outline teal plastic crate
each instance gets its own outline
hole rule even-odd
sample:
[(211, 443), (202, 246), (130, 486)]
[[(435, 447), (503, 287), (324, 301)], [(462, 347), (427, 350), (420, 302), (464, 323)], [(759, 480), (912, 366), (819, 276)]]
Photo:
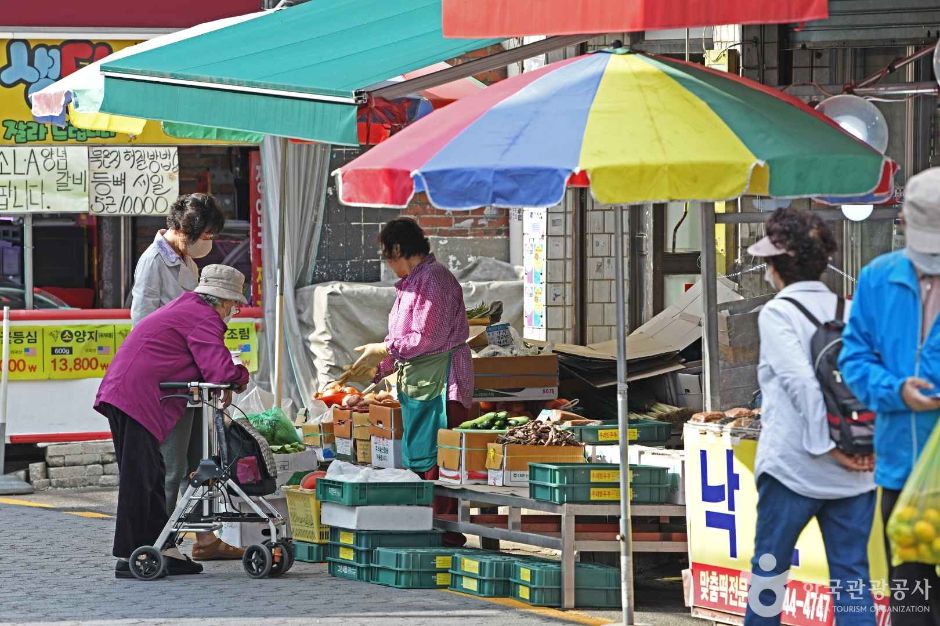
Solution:
[(382, 547), (394, 547), (433, 548), (441, 545), (443, 533), (439, 531), (402, 532), (396, 531), (363, 531), (349, 530), (331, 527), (329, 539), (331, 543), (362, 549), (370, 549)]
[[(512, 571), (511, 580), (535, 588), (556, 587), (560, 588), (562, 584), (561, 566), (559, 562), (546, 561), (544, 562), (520, 562), (515, 564)], [(576, 563), (575, 576), (575, 586), (593, 588), (620, 588), (620, 568), (590, 563)]]
[(372, 548), (362, 549), (331, 542), (328, 545), (328, 559), (334, 560), (348, 564), (363, 567), (372, 565), (372, 558), (374, 550)]
[(386, 483), (365, 483), (347, 482), (322, 478), (317, 481), (317, 498), (322, 502), (331, 502), (349, 506), (384, 505), (413, 505), (430, 506), (433, 498), (434, 483), (430, 481)]
[(294, 541), (295, 556), (295, 560), (303, 562), (319, 563), (326, 562), (327, 556), (327, 546), (323, 544), (315, 544), (304, 542)]
[[(561, 485), (599, 483), (618, 483), (620, 476), (620, 466), (615, 464), (553, 463), (529, 463), (529, 480), (547, 484)], [(667, 468), (653, 466), (630, 464), (631, 483), (637, 485), (660, 485), (665, 484), (669, 481)]]
[[(511, 581), (512, 598), (533, 606), (560, 607), (562, 595), (561, 587), (533, 587), (518, 581)], [(621, 588), (597, 588), (575, 587), (575, 608), (621, 608)]]
[[(604, 483), (561, 485), (542, 483), (529, 480), (529, 496), (536, 500), (552, 502), (557, 504), (574, 503), (611, 503), (620, 501), (620, 488), (618, 483)], [(631, 502), (638, 504), (660, 504), (668, 501), (672, 490), (671, 486), (668, 482), (664, 485), (631, 485)]]
[[(640, 422), (630, 422), (628, 426), (629, 443), (664, 444), (671, 438), (672, 425), (666, 422), (652, 421), (644, 421)], [(616, 422), (591, 426), (573, 426), (568, 428), (581, 443), (600, 445), (619, 443), (619, 432)]]
[(372, 570), (372, 578), (371, 582), (391, 587), (407, 589), (427, 589), (448, 588), (451, 584), (452, 576), (449, 571), (415, 571), (374, 566)]
[(455, 571), (450, 572), (451, 577), (450, 590), (482, 597), (509, 597), (511, 592), (511, 582), (507, 579), (486, 579), (473, 576), (463, 573)]
[(460, 554), (471, 556), (478, 551), (472, 549), (454, 548), (437, 548), (381, 547), (374, 550), (373, 564), (378, 567), (382, 567), (390, 569), (416, 571), (447, 571), (453, 567), (453, 556)]
[(372, 566), (360, 566), (343, 562), (328, 557), (328, 571), (331, 576), (352, 580), (366, 582), (371, 582), (372, 576)]
[(540, 562), (544, 560), (536, 557), (510, 555), (502, 553), (479, 551), (479, 553), (461, 554), (454, 554), (452, 572), (463, 574), (488, 580), (508, 580), (512, 574), (514, 564), (518, 562)]

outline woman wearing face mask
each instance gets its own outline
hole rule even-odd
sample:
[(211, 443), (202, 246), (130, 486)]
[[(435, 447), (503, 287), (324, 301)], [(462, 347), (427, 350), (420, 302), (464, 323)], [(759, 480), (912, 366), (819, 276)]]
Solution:
[[(770, 217), (765, 228), (768, 235), (749, 248), (748, 253), (767, 262), (765, 278), (777, 296), (766, 304), (759, 315), (760, 347), (758, 377), (762, 398), (762, 424), (754, 472), (758, 489), (757, 521), (752, 573), (758, 578), (787, 577), (798, 536), (814, 517), (822, 533), (831, 579), (839, 582), (840, 589), (860, 589), (859, 594), (834, 594), (836, 625), (875, 626), (875, 615), (870, 594), (867, 548), (874, 511), (873, 457), (849, 456), (836, 448), (830, 436), (825, 403), (809, 349), (817, 327), (800, 308), (822, 321), (834, 320), (841, 309), (848, 313), (849, 302), (841, 303), (820, 279), (836, 249), (835, 239), (823, 220), (809, 212), (782, 208)], [(745, 621), (746, 626), (780, 625), (780, 611), (756, 612), (754, 606), (773, 606), (773, 596), (765, 598), (760, 586), (751, 586), (757, 596), (750, 601)]]
[[(137, 262), (132, 292), (131, 322), (134, 327), (144, 318), (184, 293), (195, 290), (199, 280), (199, 270), (194, 260), (207, 256), (212, 251), (213, 239), (224, 229), (225, 217), (216, 199), (208, 193), (183, 194), (174, 202), (167, 217), (167, 229), (161, 229)], [(183, 488), (186, 476), (198, 465), (202, 450), (200, 421), (195, 418), (196, 410), (188, 409), (160, 446), (166, 468), (165, 491), (167, 510), (172, 511)], [(239, 559), (244, 551), (224, 543), (211, 533), (199, 533), (192, 557), (197, 560)]]

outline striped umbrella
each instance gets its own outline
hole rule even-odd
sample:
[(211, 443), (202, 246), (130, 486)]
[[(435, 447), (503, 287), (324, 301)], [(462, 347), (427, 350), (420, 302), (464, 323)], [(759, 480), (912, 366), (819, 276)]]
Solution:
[(543, 207), (560, 203), (567, 185), (589, 185), (596, 200), (607, 205), (680, 200), (727, 200), (746, 193), (776, 197), (853, 196), (871, 193), (891, 182), (889, 160), (801, 101), (749, 80), (682, 61), (620, 49), (575, 57), (498, 83), (431, 114), (336, 171), (342, 203), (353, 205), (405, 207), (415, 192), (425, 191), (432, 205), (446, 209), (469, 209), (482, 206)]

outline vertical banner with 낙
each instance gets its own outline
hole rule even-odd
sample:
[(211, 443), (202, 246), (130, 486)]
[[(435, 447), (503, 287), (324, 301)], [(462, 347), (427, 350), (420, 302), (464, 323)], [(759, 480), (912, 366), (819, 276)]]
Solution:
[(103, 376), (115, 353), (115, 326), (111, 324), (91, 325), (48, 326), (44, 328), (44, 363), (46, 378), (57, 379), (99, 378)]

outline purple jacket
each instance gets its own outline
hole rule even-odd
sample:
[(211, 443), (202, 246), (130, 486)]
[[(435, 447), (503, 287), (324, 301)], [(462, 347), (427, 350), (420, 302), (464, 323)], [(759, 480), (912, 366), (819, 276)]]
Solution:
[(122, 411), (146, 428), (158, 441), (163, 442), (185, 411), (186, 400), (178, 397), (161, 401), (161, 397), (176, 392), (159, 389), (160, 382), (188, 382), (197, 381), (243, 385), (249, 381), (249, 372), (243, 365), (235, 365), (224, 342), (225, 324), (216, 311), (194, 293), (186, 293), (147, 316), (134, 327), (116, 354), (99, 388), (94, 407), (100, 413), (102, 404), (108, 404)]

